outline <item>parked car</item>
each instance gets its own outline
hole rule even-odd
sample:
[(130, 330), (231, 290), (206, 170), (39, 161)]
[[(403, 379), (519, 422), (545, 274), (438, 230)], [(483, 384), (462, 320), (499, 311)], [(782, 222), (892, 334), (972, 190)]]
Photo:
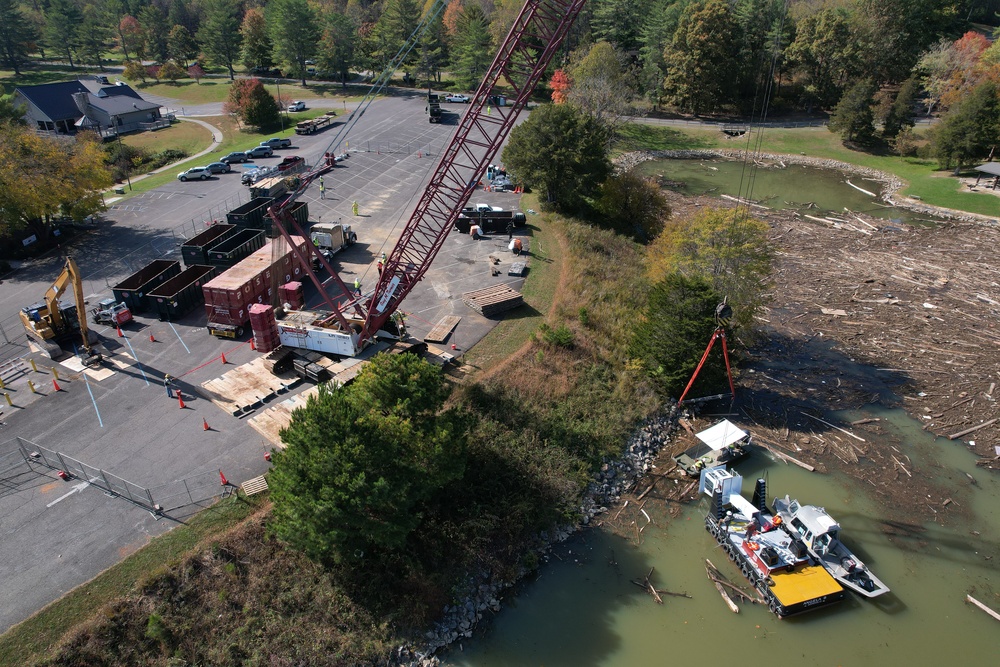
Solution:
[(184, 182), (184, 181), (197, 179), (204, 180), (210, 177), (211, 173), (208, 168), (204, 166), (193, 167), (179, 173), (177, 177), (180, 181)]
[(273, 149), (287, 148), (292, 146), (291, 140), (287, 138), (281, 138), (275, 137), (261, 142), (260, 146), (269, 146)]
[(470, 102), (470, 98), (463, 94), (449, 94), (445, 96), (445, 102), (458, 103), (464, 103), (468, 104)]
[(220, 161), (227, 164), (236, 163), (244, 163), (250, 159), (246, 152), (232, 152), (221, 159)]
[(249, 157), (254, 158), (270, 157), (274, 155), (274, 150), (271, 146), (261, 145), (253, 148), (246, 152)]
[(215, 162), (207, 165), (207, 169), (213, 174), (228, 173), (232, 171), (232, 167), (228, 164), (223, 162)]
[(291, 168), (299, 163), (304, 162), (304, 158), (300, 156), (286, 156), (277, 166), (278, 171), (283, 171), (287, 170)]
[(277, 166), (264, 166), (245, 170), (241, 177), (241, 183), (244, 185), (251, 185), (265, 178), (278, 172)]
[(292, 112), (302, 111), (306, 109), (306, 106), (304, 102), (299, 100), (297, 100), (288, 105), (287, 111)]

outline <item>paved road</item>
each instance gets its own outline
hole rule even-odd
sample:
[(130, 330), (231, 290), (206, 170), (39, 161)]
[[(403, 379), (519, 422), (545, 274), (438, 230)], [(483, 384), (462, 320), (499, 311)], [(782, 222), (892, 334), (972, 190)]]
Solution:
[[(232, 365), (244, 363), (258, 354), (238, 342), (217, 340), (206, 333), (204, 315), (197, 311), (177, 322), (165, 323), (143, 315), (118, 338), (114, 331), (101, 330), (114, 373), (100, 382), (63, 368), (60, 392), (54, 392), (49, 374), (3, 372), (16, 408), (3, 407), (0, 429), (0, 631), (26, 617), (41, 606), (92, 577), (189, 514), (193, 506), (171, 507), (171, 519), (159, 519), (122, 499), (107, 496), (97, 488), (58, 480), (50, 470), (20, 463), (15, 436), (57, 451), (161, 493), (165, 484), (189, 478), (193, 496), (218, 494), (218, 469), (236, 484), (265, 471), (265, 442), (246, 422), (226, 414), (198, 394), (202, 382), (222, 374), (221, 351)], [(317, 187), (305, 193), (312, 221), (342, 219), (353, 224), (360, 243), (336, 256), (337, 267), (348, 284), (358, 275), (366, 290), (374, 286), (378, 254), (392, 248), (456, 123), (428, 124), (420, 95), (405, 95), (377, 100), (362, 117), (349, 138), (352, 156), (326, 176), (327, 198), (320, 201)], [(157, 256), (176, 256), (179, 243), (248, 197), (236, 173), (201, 182), (175, 182), (111, 206), (108, 224), (75, 240), (68, 249), (86, 274), (85, 293), (91, 302), (109, 293), (108, 287)], [(442, 315), (457, 314), (463, 318), (451, 340), (461, 353), (494, 325), (462, 305), (460, 293), (494, 283), (520, 280), (489, 274), (487, 256), (504, 251), (506, 239), (476, 241), (453, 233), (418, 289), (404, 303), (411, 332), (421, 338)], [(8, 338), (17, 339), (16, 314), (21, 306), (39, 299), (59, 271), (62, 260), (54, 254), (28, 262), (4, 281), (0, 295), (0, 318)], [(327, 149), (337, 127), (301, 140), (288, 154), (299, 154), (314, 162)], [(181, 380), (187, 405), (183, 410), (165, 395), (161, 380), (166, 372)], [(477, 192), (476, 201), (515, 206), (516, 195)], [(319, 303), (318, 292), (307, 285), (309, 303)], [(41, 392), (33, 395), (26, 385), (33, 378)], [(358, 201), (361, 217), (350, 215), (353, 201)], [(23, 347), (7, 346), (6, 351), (24, 352)], [(205, 419), (213, 430), (202, 430)]]

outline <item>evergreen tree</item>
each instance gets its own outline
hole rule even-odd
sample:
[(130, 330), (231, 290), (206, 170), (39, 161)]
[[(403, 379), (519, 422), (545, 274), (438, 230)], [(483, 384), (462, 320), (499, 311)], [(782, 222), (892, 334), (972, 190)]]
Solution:
[(988, 81), (979, 85), (945, 115), (932, 132), (932, 151), (943, 169), (954, 167), (956, 175), (965, 166), (991, 155), (1000, 141), (1000, 101), (996, 84)]
[(870, 143), (875, 134), (874, 119), (873, 98), (877, 88), (871, 79), (866, 79), (858, 82), (847, 90), (831, 115), (828, 127), (831, 132), (839, 133), (846, 142), (856, 142), (862, 144)]
[(107, 51), (106, 45), (112, 34), (105, 21), (106, 17), (102, 16), (94, 5), (85, 5), (83, 12), (83, 20), (80, 27), (78, 39), (78, 54), (82, 63), (99, 66), (100, 71), (104, 71), (103, 56)]
[(462, 89), (470, 90), (478, 88), (492, 60), (492, 55), (489, 50), (490, 38), (486, 16), (479, 4), (470, 4), (463, 8), (457, 20), (454, 44), (451, 52), (453, 73)]
[(594, 5), (590, 26), (593, 37), (599, 41), (607, 41), (619, 51), (628, 52), (637, 50), (641, 45), (644, 19), (649, 15), (653, 4), (650, 0), (598, 0)]
[(263, 12), (258, 9), (251, 9), (246, 12), (240, 28), (242, 43), (241, 62), (247, 70), (252, 72), (270, 69), (274, 65), (273, 54), (273, 44), (269, 35), (265, 18)]
[(205, 6), (205, 14), (198, 36), (205, 54), (211, 63), (225, 67), (232, 81), (235, 77), (234, 67), (240, 55), (241, 39), (238, 16), (239, 6), (237, 0), (209, 0)]
[(317, 62), (321, 70), (338, 74), (345, 89), (354, 58), (357, 36), (357, 30), (351, 19), (345, 15), (336, 13), (331, 13), (325, 18), (319, 46), (319, 54)]
[(668, 100), (683, 110), (697, 114), (703, 111), (713, 110), (729, 100), (736, 69), (736, 43), (730, 7), (725, 0), (704, 0), (688, 6), (680, 17), (677, 30), (664, 55), (667, 71), (664, 86)]
[(883, 120), (883, 137), (890, 139), (897, 136), (903, 128), (914, 126), (914, 108), (920, 88), (918, 76), (913, 75), (904, 82), (900, 88), (891, 107)]
[(424, 32), (416, 48), (417, 56), (415, 67), (418, 76), (429, 82), (433, 81), (440, 82), (440, 71), (447, 61), (448, 53), (445, 38), (445, 29), (441, 15), (433, 20)]
[(583, 209), (586, 196), (596, 189), (612, 171), (607, 154), (607, 132), (595, 119), (582, 113), (571, 104), (548, 104), (535, 109), (526, 120), (511, 131), (509, 140), (502, 154), (507, 169), (526, 185), (543, 191), (547, 202), (562, 212), (574, 212)]
[(833, 105), (841, 98), (844, 89), (862, 69), (862, 61), (852, 31), (852, 18), (847, 10), (836, 7), (824, 9), (799, 21), (797, 25), (795, 38), (785, 51), (785, 57), (794, 68), (805, 75), (806, 100), (809, 112), (814, 103), (826, 108)]
[(671, 42), (683, 10), (690, 4), (692, 0), (657, 0), (649, 14), (645, 17), (640, 35), (640, 51), (641, 73), (640, 80), (642, 89), (648, 98), (655, 103), (659, 101), (667, 69), (664, 59), (665, 50)]
[[(779, 60), (786, 44), (782, 44), (783, 33), (778, 32), (785, 9), (785, 0), (737, 0), (733, 8), (733, 15), (737, 28), (738, 55), (736, 61), (738, 65), (736, 80), (736, 100), (743, 109), (748, 112), (759, 111), (763, 101), (764, 91), (772, 76), (771, 68), (776, 48)], [(755, 103), (759, 106), (755, 111), (753, 107)]]
[(48, 46), (55, 52), (61, 55), (69, 64), (70, 68), (74, 68), (74, 58), (79, 42), (80, 27), (83, 20), (82, 14), (72, 0), (52, 0), (46, 12), (45, 40)]
[(304, 87), (306, 70), (305, 60), (312, 58), (316, 52), (320, 34), (318, 24), (312, 10), (305, 0), (273, 0), (267, 6), (265, 13), (267, 20), (269, 34), (274, 45), (274, 52), (277, 58), (286, 68), (286, 73), (300, 79)]
[[(372, 32), (371, 42), (374, 48), (369, 54), (377, 64), (375, 69), (382, 72), (396, 56), (402, 46), (406, 44), (421, 18), (420, 8), (415, 0), (387, 0), (385, 7)], [(398, 66), (406, 72), (416, 64), (418, 53), (415, 48)]]
[(376, 355), (351, 384), (337, 389), (322, 384), (319, 393), (293, 414), (291, 425), (280, 434), (288, 448), (274, 453), (270, 482), (274, 511), (274, 531), (279, 538), (321, 563), (377, 562), (380, 557), (403, 550), (411, 533), (420, 525), (428, 501), (447, 484), (463, 476), (466, 457), (465, 427), (456, 409), (443, 409), (450, 390), (441, 370), (412, 354)]
[(14, 71), (15, 76), (21, 76), (21, 67), (27, 59), (30, 46), (35, 37), (35, 32), (31, 24), (23, 13), (15, 0), (0, 0), (0, 65)]
[(165, 63), (169, 59), (168, 42), (169, 29), (166, 16), (156, 5), (148, 5), (142, 9), (138, 18), (143, 30), (143, 39), (145, 55), (161, 64)]
[(167, 18), (168, 24), (172, 26), (181, 25), (185, 27), (190, 34), (194, 34), (198, 31), (199, 27), (198, 15), (190, 11), (188, 5), (188, 0), (172, 0), (167, 13)]

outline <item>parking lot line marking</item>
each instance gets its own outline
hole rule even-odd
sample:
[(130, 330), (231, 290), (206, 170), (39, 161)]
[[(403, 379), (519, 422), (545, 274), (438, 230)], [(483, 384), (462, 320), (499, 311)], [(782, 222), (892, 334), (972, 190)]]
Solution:
[(124, 339), (132, 353), (132, 355), (136, 362), (138, 368), (148, 387), (150, 383), (144, 371), (141, 363), (138, 359), (136, 353), (131, 344), (127, 336)]
[(100, 427), (103, 428), (103, 421), (100, 414), (96, 401), (88, 381), (85, 373), (83, 377), (89, 394), (95, 409), (99, 423)]
[(76, 493), (80, 492), (91, 484), (88, 482), (84, 482), (73, 486), (71, 490), (65, 494), (47, 504), (46, 507), (49, 508), (53, 507), (54, 505), (63, 500)]
[(191, 353), (189, 349), (184, 342), (177, 331), (174, 327), (172, 323), (168, 322), (168, 324), (179, 340), (189, 354)]

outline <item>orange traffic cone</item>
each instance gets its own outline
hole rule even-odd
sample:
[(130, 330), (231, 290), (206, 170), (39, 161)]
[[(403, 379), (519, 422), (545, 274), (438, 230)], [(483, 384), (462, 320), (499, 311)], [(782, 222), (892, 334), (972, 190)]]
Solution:
[(264, 453), (264, 460), (270, 462), (271, 460), (271, 454), (269, 451)]
[(251, 350), (256, 351), (256, 347), (254, 338), (252, 336), (250, 339), (250, 344)]
[(203, 418), (203, 430), (206, 431), (212, 430), (211, 429), (207, 422), (207, 419)]
[(56, 379), (53, 379), (52, 382), (54, 389), (57, 393), (61, 391), (61, 389)]
[(227, 479), (221, 470), (220, 469), (219, 474), (222, 486), (228, 486), (229, 484), (228, 480)]
[(224, 353), (222, 353), (221, 356), (221, 360), (223, 365), (227, 364), (228, 363), (227, 361)]
[(117, 336), (120, 337), (124, 337), (124, 335), (121, 329), (120, 325), (116, 325), (117, 331)]
[(149, 338), (150, 342), (156, 342), (156, 340), (153, 333), (150, 333)]
[(177, 393), (178, 400), (179, 406), (180, 409), (184, 409), (186, 406), (183, 400), (182, 395), (180, 390), (178, 390)]

